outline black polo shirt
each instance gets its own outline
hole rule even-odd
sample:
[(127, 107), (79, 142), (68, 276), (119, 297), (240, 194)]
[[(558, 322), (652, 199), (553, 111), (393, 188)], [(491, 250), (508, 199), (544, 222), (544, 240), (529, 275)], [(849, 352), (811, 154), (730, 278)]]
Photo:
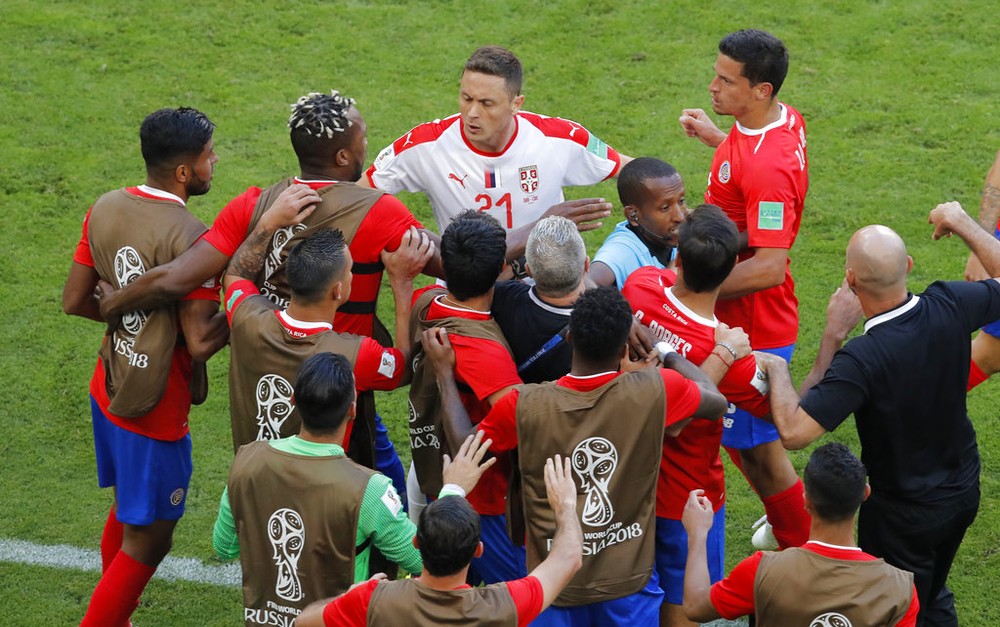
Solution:
[(970, 359), (970, 335), (983, 324), (1000, 317), (1000, 285), (993, 279), (980, 282), (935, 282), (921, 295), (910, 295), (905, 302), (866, 321), (864, 334), (849, 341), (835, 356), (823, 379), (801, 399), (801, 407), (827, 430), (834, 431), (853, 411), (862, 447), (862, 460), (868, 469), (872, 490), (893, 498), (926, 502), (948, 498), (971, 487), (979, 477), (979, 458), (975, 433), (966, 411), (966, 393)]
[(518, 372), (525, 383), (537, 383), (555, 380), (569, 372), (571, 366), (572, 350), (565, 337), (555, 340), (555, 336), (562, 331), (564, 337), (572, 310), (571, 306), (557, 306), (546, 303), (538, 296), (535, 288), (520, 281), (505, 281), (496, 283), (491, 308), (491, 314), (500, 327), (511, 349), (515, 362), (519, 368), (551, 341), (552, 346), (543, 353), (529, 366)]

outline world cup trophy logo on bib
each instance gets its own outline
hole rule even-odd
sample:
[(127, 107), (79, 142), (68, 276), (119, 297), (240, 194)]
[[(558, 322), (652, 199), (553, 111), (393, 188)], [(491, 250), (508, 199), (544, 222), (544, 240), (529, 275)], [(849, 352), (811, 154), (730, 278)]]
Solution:
[(281, 427), (293, 410), (291, 399), (293, 388), (289, 382), (279, 375), (269, 374), (261, 377), (256, 388), (256, 400), (258, 409), (256, 419), (259, 425), (258, 440), (269, 440), (279, 438)]
[(273, 550), (273, 558), (277, 567), (275, 593), (279, 598), (293, 602), (300, 601), (304, 595), (297, 571), (297, 564), (304, 546), (305, 536), (304, 524), (300, 515), (294, 510), (287, 508), (280, 508), (272, 514), (268, 522), (268, 534)]
[(271, 251), (265, 259), (264, 270), (264, 279), (268, 280), (274, 273), (281, 264), (281, 253), (286, 244), (292, 239), (296, 233), (306, 229), (306, 225), (301, 224), (277, 229), (272, 238)]
[(581, 521), (588, 526), (594, 527), (606, 525), (612, 521), (614, 514), (614, 508), (608, 493), (609, 485), (617, 466), (618, 458), (617, 450), (611, 442), (601, 437), (591, 437), (580, 442), (572, 452), (572, 462), (573, 470), (580, 479), (582, 487), (586, 492)]
[(829, 612), (816, 617), (810, 624), (810, 627), (853, 627), (852, 622), (845, 616), (836, 612)]
[[(124, 246), (117, 251), (114, 262), (115, 277), (120, 289), (145, 273), (145, 268), (139, 253), (133, 248), (129, 246)], [(147, 319), (145, 312), (137, 311), (123, 314), (121, 320), (122, 326), (129, 335), (136, 336), (141, 331)]]

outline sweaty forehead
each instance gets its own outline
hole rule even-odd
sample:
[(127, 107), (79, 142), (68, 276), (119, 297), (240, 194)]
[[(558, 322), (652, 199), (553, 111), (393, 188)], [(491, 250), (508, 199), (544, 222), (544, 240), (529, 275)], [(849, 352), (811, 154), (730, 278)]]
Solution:
[(744, 64), (720, 52), (714, 65), (714, 70), (718, 75), (731, 80), (735, 80), (742, 76)]

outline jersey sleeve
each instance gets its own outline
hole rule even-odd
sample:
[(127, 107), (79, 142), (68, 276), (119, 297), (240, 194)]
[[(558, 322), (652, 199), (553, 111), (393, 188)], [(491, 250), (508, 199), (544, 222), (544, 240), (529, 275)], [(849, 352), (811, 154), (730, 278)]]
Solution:
[(770, 411), (767, 381), (766, 377), (759, 369), (753, 356), (746, 356), (733, 364), (724, 377), (719, 383), (718, 388), (730, 403), (758, 418), (767, 415)]
[(225, 293), (225, 309), (229, 326), (233, 327), (233, 319), (235, 311), (248, 299), (252, 297), (260, 294), (254, 283), (249, 280), (244, 279), (232, 282)]
[(377, 473), (371, 476), (363, 496), (359, 516), (357, 538), (359, 546), (366, 538), (371, 538), (374, 545), (391, 561), (397, 564), (409, 573), (420, 574), (422, 567), (422, 561), (418, 550), (413, 546), (412, 539), (416, 532), (415, 525), (410, 521), (399, 496), (388, 477)]
[(220, 559), (227, 560), (234, 559), (240, 555), (238, 537), (228, 495), (228, 485), (224, 490), (220, 499), (219, 510), (213, 529), (212, 542), (213, 548)]
[(456, 375), (470, 387), (478, 400), (484, 400), (494, 393), (506, 387), (522, 383), (510, 353), (500, 344), (493, 341), (450, 334), (449, 337), (455, 350), (456, 364)]
[(384, 148), (378, 155), (365, 174), (372, 186), (392, 194), (402, 191), (418, 192), (427, 190), (421, 179), (420, 156), (413, 148), (414, 145), (433, 139), (435, 123), (420, 124)]
[(247, 191), (231, 200), (220, 212), (204, 237), (207, 242), (227, 257), (231, 257), (243, 242), (246, 237), (255, 206), (262, 190), (257, 187), (250, 187)]
[(540, 614), (543, 602), (544, 592), (541, 583), (536, 577), (530, 575), (523, 578), (511, 581), (505, 583), (516, 607), (518, 620), (518, 627), (526, 627)]
[(323, 612), (323, 622), (326, 627), (364, 627), (367, 623), (367, 615), (372, 595), (379, 582), (369, 580), (336, 598), (325, 606)]
[(591, 185), (616, 176), (621, 164), (620, 154), (581, 125), (570, 120), (523, 113), (522, 115), (545, 135), (560, 143), (567, 163), (563, 185)]
[(384, 391), (396, 389), (400, 384), (405, 373), (406, 367), (403, 353), (398, 348), (386, 348), (373, 339), (366, 337), (361, 344), (354, 367), (355, 381), (358, 391), (377, 390)]
[(752, 248), (773, 248), (790, 249), (793, 243), (798, 229), (799, 214), (797, 210), (805, 194), (804, 190), (799, 191), (796, 174), (791, 170), (792, 164), (782, 161), (770, 161), (759, 166), (744, 174), (744, 197), (747, 216), (748, 246)]
[(697, 409), (701, 402), (701, 391), (695, 383), (685, 378), (676, 371), (668, 369), (660, 369), (666, 393), (666, 406), (665, 425), (668, 426), (691, 417)]
[(354, 262), (372, 263), (380, 261), (380, 254), (383, 249), (394, 251), (399, 247), (402, 237), (410, 227), (423, 228), (422, 224), (417, 220), (402, 202), (393, 196), (386, 194), (374, 204), (360, 224), (349, 246)]
[(92, 206), (86, 213), (82, 225), (82, 232), (81, 237), (75, 249), (73, 256), (73, 261), (82, 265), (90, 267), (95, 267), (95, 263), (90, 249), (88, 231), (89, 222)]
[(501, 397), (482, 421), (476, 425), (475, 429), (484, 432), (484, 440), (488, 438), (493, 440), (490, 450), (498, 453), (511, 450), (517, 447), (516, 412), (516, 407), (520, 392), (516, 388)]
[(755, 612), (754, 599), (754, 584), (762, 553), (758, 551), (753, 555), (743, 560), (734, 568), (726, 578), (712, 585), (710, 592), (710, 600), (713, 606), (722, 618), (731, 620), (746, 615), (751, 615)]
[(863, 369), (854, 356), (842, 349), (836, 353), (830, 366), (819, 383), (812, 387), (800, 401), (800, 407), (828, 431), (833, 431), (851, 414), (865, 402), (869, 395), (869, 385)]

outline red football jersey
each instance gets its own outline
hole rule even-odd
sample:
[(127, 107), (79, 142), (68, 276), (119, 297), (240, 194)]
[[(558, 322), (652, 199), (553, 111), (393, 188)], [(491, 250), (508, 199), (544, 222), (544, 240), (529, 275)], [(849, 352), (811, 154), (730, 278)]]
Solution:
[[(723, 429), (722, 421), (694, 420), (684, 428), (676, 438), (665, 438), (657, 491), (657, 517), (680, 520), (689, 491), (702, 488), (718, 512), (725, 500), (724, 469), (719, 453)], [(692, 311), (674, 296), (670, 288), (676, 281), (676, 275), (670, 270), (645, 267), (632, 272), (621, 291), (632, 307), (635, 318), (676, 349), (683, 356), (699, 366), (715, 348), (715, 332), (719, 320), (705, 318)], [(751, 355), (735, 362), (717, 387), (732, 404), (758, 417), (767, 414), (770, 410), (762, 378), (758, 378), (756, 362)]]
[[(805, 126), (802, 116), (790, 106), (781, 103), (781, 117), (762, 129), (748, 129), (737, 123), (715, 151), (704, 200), (722, 208), (742, 232), (748, 232), (748, 250), (740, 254), (739, 261), (752, 257), (756, 248), (791, 248), (798, 233), (808, 185), (808, 167)], [(782, 285), (734, 299), (719, 300), (716, 310), (717, 317), (731, 326), (741, 326), (746, 330), (755, 349), (784, 347), (795, 343), (798, 329), (797, 301), (790, 269), (786, 266), (785, 279)]]
[[(459, 392), (472, 424), (478, 424), (490, 411), (489, 396), (506, 387), (522, 383), (512, 357), (507, 349), (500, 344), (491, 340), (448, 334), (455, 353), (455, 378), (460, 387), (467, 386), (472, 393)], [(470, 504), (481, 515), (503, 515), (506, 509), (507, 476), (510, 468), (507, 458), (503, 457), (482, 475), (477, 485), (466, 497)], [(490, 313), (449, 306), (440, 296), (431, 303), (427, 313), (427, 320), (456, 317), (478, 320), (489, 320)], [(418, 297), (431, 286), (414, 294), (414, 301)]]
[[(375, 203), (361, 222), (348, 247), (355, 264), (372, 264), (380, 261), (380, 254), (383, 249), (394, 251), (400, 244), (403, 234), (412, 226), (424, 228), (399, 200), (387, 194)], [(219, 214), (204, 238), (210, 244), (225, 255), (231, 257), (246, 237), (256, 203), (262, 191), (259, 187), (250, 187), (247, 191), (230, 201)], [(373, 314), (355, 314), (338, 310), (334, 320), (334, 331), (369, 336), (373, 334)], [(382, 272), (370, 274), (358, 274), (353, 277), (351, 294), (348, 302), (365, 302), (375, 300), (381, 284)], [(316, 190), (337, 183), (333, 181), (308, 181), (296, 179), (297, 183), (305, 184)]]

